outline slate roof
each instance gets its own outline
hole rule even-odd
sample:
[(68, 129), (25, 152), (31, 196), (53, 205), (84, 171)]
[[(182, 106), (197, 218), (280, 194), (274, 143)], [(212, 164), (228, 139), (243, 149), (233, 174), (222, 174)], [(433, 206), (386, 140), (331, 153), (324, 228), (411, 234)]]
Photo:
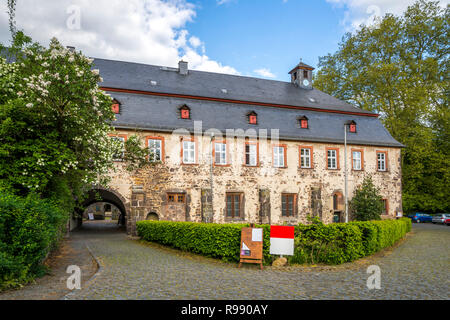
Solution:
[[(357, 133), (348, 133), (347, 140), (349, 144), (355, 144), (394, 147), (404, 147), (388, 133), (374, 113), (360, 109), (315, 89), (303, 89), (289, 82), (285, 82), (215, 73), (190, 70), (188, 75), (180, 75), (177, 68), (173, 68), (102, 59), (94, 59), (94, 68), (98, 68), (103, 79), (102, 87), (194, 96), (237, 100), (250, 102), (246, 104), (233, 103), (119, 92), (108, 92), (121, 103), (121, 113), (114, 124), (115, 128), (124, 128), (170, 132), (179, 128), (185, 128), (194, 133), (194, 121), (202, 121), (202, 131), (214, 128), (220, 130), (225, 134), (225, 129), (266, 129), (270, 138), (271, 129), (279, 129), (279, 138), (285, 140), (338, 143), (344, 143), (344, 124), (352, 120), (357, 123)], [(300, 110), (254, 105), (251, 102), (260, 102), (312, 108), (309, 110)], [(180, 119), (178, 108), (184, 104), (188, 105), (191, 110), (191, 120)], [(309, 120), (309, 129), (299, 129), (297, 118), (305, 115)], [(253, 126), (247, 122), (247, 114), (252, 111), (257, 112), (258, 124)], [(351, 112), (360, 114), (345, 114), (314, 111), (314, 109), (336, 112)], [(225, 94), (222, 89), (227, 89)]]

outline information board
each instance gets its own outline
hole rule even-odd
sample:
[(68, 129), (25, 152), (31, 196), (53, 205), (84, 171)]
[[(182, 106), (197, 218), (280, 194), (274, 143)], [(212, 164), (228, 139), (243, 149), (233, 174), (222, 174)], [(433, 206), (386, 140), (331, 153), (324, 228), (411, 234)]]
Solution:
[(263, 269), (262, 263), (263, 261), (263, 228), (258, 228), (246, 227), (241, 229), (240, 259), (239, 266), (237, 267), (241, 267), (242, 263), (255, 263), (260, 264), (261, 269)]

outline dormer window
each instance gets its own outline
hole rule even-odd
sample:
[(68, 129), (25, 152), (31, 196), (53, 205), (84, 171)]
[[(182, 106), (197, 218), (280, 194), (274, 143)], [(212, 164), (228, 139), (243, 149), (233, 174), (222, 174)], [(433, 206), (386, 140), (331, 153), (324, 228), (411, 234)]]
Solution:
[(352, 121), (348, 124), (349, 126), (349, 132), (354, 133), (356, 133), (356, 122)]
[(308, 129), (308, 118), (305, 116), (303, 116), (298, 118), (298, 126), (303, 129)]
[(247, 114), (248, 119), (248, 123), (251, 124), (252, 124), (256, 125), (257, 123), (257, 114), (253, 111)]
[(179, 110), (180, 110), (181, 119), (190, 119), (190, 108), (186, 105), (182, 105), (184, 106), (181, 106)]
[(114, 113), (115, 114), (119, 114), (120, 112), (120, 104), (118, 100), (114, 99), (112, 105), (112, 110)]

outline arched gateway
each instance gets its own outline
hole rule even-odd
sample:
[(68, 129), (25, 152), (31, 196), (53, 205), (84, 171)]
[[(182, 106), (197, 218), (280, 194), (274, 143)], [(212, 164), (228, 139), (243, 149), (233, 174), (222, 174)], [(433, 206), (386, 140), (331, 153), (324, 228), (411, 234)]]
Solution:
[[(129, 217), (129, 206), (124, 198), (121, 194), (114, 190), (105, 188), (98, 187), (92, 189), (88, 192), (87, 197), (83, 202), (80, 208), (80, 217), (84, 210), (92, 204), (99, 202), (106, 202), (115, 205), (119, 209), (121, 214), (119, 220), (119, 224), (127, 226), (127, 233), (128, 231), (127, 220)], [(82, 222), (81, 218), (78, 223), (80, 226)]]

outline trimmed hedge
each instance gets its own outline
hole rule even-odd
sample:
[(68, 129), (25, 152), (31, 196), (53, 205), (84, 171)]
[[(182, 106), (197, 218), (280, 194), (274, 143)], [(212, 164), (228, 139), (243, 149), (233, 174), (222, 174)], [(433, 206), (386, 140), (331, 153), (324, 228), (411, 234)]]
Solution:
[[(241, 228), (250, 226), (247, 224), (226, 224), (182, 222), (160, 221), (149, 221), (137, 221), (137, 233), (143, 240), (158, 243), (182, 250), (200, 254), (207, 256), (221, 259), (225, 261), (238, 262), (239, 258), (241, 233)], [(264, 259), (266, 264), (271, 262), (271, 255), (269, 254), (270, 238), (270, 225), (255, 225), (255, 227), (264, 228), (264, 242), (263, 251)]]
[[(314, 263), (339, 264), (352, 261), (374, 253), (381, 249), (392, 245), (411, 230), (411, 219), (404, 218), (397, 220), (373, 221), (330, 224), (326, 225), (322, 224), (298, 225), (296, 229), (294, 256), (288, 258), (291, 263)], [(158, 243), (182, 250), (200, 254), (233, 262), (238, 262), (240, 249), (241, 229), (250, 225), (248, 224), (213, 224), (186, 222), (154, 221), (139, 221), (137, 225), (137, 233), (143, 240)], [(264, 264), (272, 263), (272, 257), (269, 253), (270, 243), (270, 225), (254, 225), (264, 229), (264, 243), (263, 248)]]
[(295, 248), (294, 256), (289, 258), (290, 263), (314, 263), (339, 264), (352, 261), (372, 254), (382, 249), (393, 245), (411, 230), (411, 220), (407, 218), (396, 220), (370, 221), (359, 222), (341, 223), (325, 225), (321, 223), (308, 225), (300, 225), (296, 227)]
[(25, 198), (3, 193), (0, 193), (0, 290), (19, 286), (24, 283), (29, 281), (35, 277), (43, 274), (45, 270), (42, 263), (48, 254), (56, 245), (61, 238), (63, 229), (67, 220), (67, 215), (60, 209), (49, 201), (41, 199), (37, 196), (29, 196)]

